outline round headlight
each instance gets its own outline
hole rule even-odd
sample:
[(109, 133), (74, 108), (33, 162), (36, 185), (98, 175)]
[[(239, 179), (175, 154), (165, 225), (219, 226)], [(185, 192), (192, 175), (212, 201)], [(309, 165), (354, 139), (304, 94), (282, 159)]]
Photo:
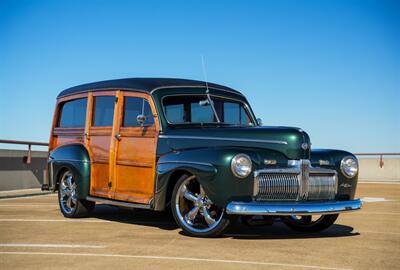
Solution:
[(244, 178), (248, 176), (251, 173), (252, 169), (252, 162), (249, 156), (245, 154), (238, 154), (232, 158), (231, 164), (231, 168), (234, 175), (240, 178)]
[(358, 163), (357, 159), (351, 156), (347, 156), (343, 158), (340, 165), (342, 173), (348, 178), (352, 178), (357, 174), (358, 170)]

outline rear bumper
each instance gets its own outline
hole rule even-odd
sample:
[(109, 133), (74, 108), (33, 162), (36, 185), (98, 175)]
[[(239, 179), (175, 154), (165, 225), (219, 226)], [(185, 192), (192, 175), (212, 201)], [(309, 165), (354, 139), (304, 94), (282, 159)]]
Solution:
[(232, 202), (227, 205), (226, 210), (227, 214), (236, 215), (273, 215), (277, 216), (300, 215), (315, 215), (334, 214), (358, 210), (362, 207), (362, 203), (360, 199), (344, 201), (309, 202), (236, 202)]

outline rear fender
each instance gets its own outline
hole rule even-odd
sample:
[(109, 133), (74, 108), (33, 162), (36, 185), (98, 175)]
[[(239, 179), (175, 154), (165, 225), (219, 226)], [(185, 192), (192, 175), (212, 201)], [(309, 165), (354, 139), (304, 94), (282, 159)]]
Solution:
[(48, 163), (49, 185), (50, 190), (56, 191), (58, 188), (59, 180), (62, 173), (66, 170), (70, 170), (74, 174), (75, 180), (76, 185), (78, 186), (77, 191), (77, 195), (79, 199), (85, 199), (89, 195), (90, 177), (90, 160), (88, 152), (84, 146), (80, 144), (73, 144), (61, 146), (55, 149), (50, 153)]

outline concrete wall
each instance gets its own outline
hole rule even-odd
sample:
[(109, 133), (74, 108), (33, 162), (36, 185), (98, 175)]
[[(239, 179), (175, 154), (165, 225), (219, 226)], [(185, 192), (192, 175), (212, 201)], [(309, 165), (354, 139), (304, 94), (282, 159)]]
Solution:
[[(32, 151), (32, 159), (31, 164), (26, 164), (27, 150), (0, 150), (0, 191), (33, 188), (39, 188), (46, 176), (45, 174), (45, 170), (47, 159), (47, 152), (43, 151)], [(359, 177), (360, 181), (383, 181), (400, 182), (400, 158), (383, 158), (384, 166), (380, 169), (379, 162), (380, 162), (379, 158), (375, 158), (359, 157), (360, 172)]]
[(45, 170), (47, 159), (47, 152), (43, 151), (32, 151), (32, 159), (30, 164), (26, 164), (25, 162), (27, 155), (27, 150), (0, 150), (0, 191), (7, 190), (25, 189), (34, 188), (40, 188), (45, 176)]
[(396, 182), (400, 182), (400, 158), (386, 157), (383, 158), (383, 165), (381, 169), (380, 164), (380, 158), (372, 158), (364, 157), (362, 158), (358, 157), (360, 170), (359, 175), (359, 181), (381, 181)]

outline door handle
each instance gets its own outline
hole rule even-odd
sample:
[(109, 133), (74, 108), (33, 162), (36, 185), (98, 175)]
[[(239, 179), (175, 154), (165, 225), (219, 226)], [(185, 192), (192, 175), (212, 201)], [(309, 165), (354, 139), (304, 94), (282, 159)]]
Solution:
[(115, 137), (119, 142), (121, 139), (121, 135), (119, 133), (115, 135)]

